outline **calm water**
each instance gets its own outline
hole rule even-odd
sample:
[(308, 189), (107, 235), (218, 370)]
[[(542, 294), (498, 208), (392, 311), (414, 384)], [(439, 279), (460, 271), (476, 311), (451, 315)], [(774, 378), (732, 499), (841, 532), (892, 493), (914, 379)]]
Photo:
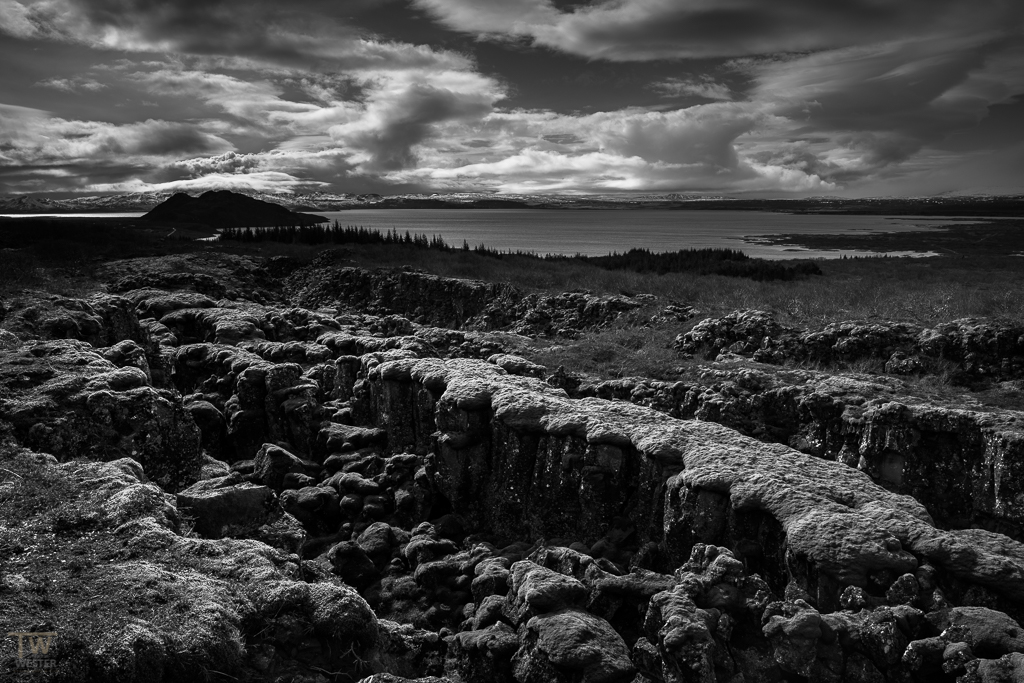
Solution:
[(37, 217), (56, 218), (123, 218), (140, 217), (145, 214), (142, 212), (112, 212), (102, 213), (99, 212), (95, 213), (29, 213), (7, 214), (0, 214), (0, 218), (33, 218)]
[(601, 255), (641, 247), (657, 251), (672, 251), (689, 248), (735, 248), (753, 256), (776, 259), (804, 257), (827, 258), (867, 253), (850, 250), (818, 251), (755, 243), (742, 238), (784, 233), (821, 234), (910, 231), (947, 224), (970, 222), (963, 220), (906, 219), (880, 216), (837, 215), (828, 216), (745, 211), (691, 210), (633, 210), (425, 209), (375, 210), (369, 209), (316, 213), (347, 225), (441, 236), (449, 245), (461, 246), (465, 239), (472, 247), (481, 244), (500, 250), (526, 250), (538, 253)]
[[(641, 246), (656, 251), (715, 247), (740, 249), (752, 256), (774, 259), (805, 257), (828, 258), (867, 253), (850, 250), (817, 251), (757, 243), (757, 236), (784, 233), (807, 234), (838, 234), (907, 231), (969, 221), (962, 219), (946, 219), (843, 215), (810, 215), (747, 211), (677, 210), (620, 210), (440, 209), (362, 209), (356, 210), (316, 213), (345, 225), (359, 226), (386, 231), (394, 228), (403, 233), (439, 235), (450, 245), (461, 246), (464, 240), (472, 246), (483, 244), (493, 249), (531, 251), (541, 254), (571, 254), (601, 255)], [(78, 217), (139, 217), (141, 213), (74, 214)]]

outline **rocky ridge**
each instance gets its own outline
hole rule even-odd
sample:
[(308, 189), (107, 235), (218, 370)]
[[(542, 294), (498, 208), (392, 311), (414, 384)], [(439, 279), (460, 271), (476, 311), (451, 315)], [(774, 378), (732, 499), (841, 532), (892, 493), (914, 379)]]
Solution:
[(780, 325), (769, 312), (744, 309), (720, 318), (705, 319), (676, 339), (676, 347), (684, 353), (712, 359), (725, 355), (748, 357), (764, 363), (809, 362), (833, 366), (861, 362), (876, 363), (888, 374), (904, 375), (923, 374), (947, 368), (967, 378), (1020, 379), (1024, 374), (1024, 327), (972, 319), (957, 320), (931, 328), (905, 323), (847, 321), (829, 324), (819, 330), (801, 331)]
[[(607, 682), (732, 681), (1004, 681), (1024, 672), (1024, 547), (1020, 541), (1020, 441), (1015, 410), (986, 411), (906, 398), (899, 378), (790, 369), (722, 356), (691, 382), (587, 381), (522, 359), (530, 336), (577, 334), (652, 305), (650, 300), (571, 293), (557, 297), (524, 296), (510, 288), (400, 271), (369, 272), (323, 263), (304, 269), (286, 260), (183, 257), (176, 264), (139, 260), (107, 266), (108, 293), (81, 300), (24, 295), (4, 303), (0, 357), (0, 418), (4, 425), (0, 505), (5, 513), (0, 533), (3, 615), (9, 630), (46, 628), (58, 632), (50, 680), (194, 680), (214, 672), (243, 680)], [(738, 313), (734, 322), (701, 322), (681, 342), (688, 353), (752, 353), (787, 335), (757, 317)], [(958, 356), (964, 366), (1014, 371), (1015, 346), (998, 344), (981, 362)], [(39, 676), (16, 668), (13, 657), (0, 663), (9, 678)], [(1002, 338), (977, 326), (965, 338)]]

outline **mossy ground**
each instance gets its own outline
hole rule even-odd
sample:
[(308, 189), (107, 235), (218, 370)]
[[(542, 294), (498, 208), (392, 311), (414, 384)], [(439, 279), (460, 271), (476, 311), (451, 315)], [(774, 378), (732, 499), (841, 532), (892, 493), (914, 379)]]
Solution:
[[(101, 680), (106, 674), (102, 652), (132, 651), (135, 643), (123, 649), (117, 641), (134, 629), (149, 634), (161, 634), (159, 646), (178, 655), (178, 661), (161, 664), (162, 677), (179, 670), (210, 668), (205, 643), (187, 644), (190, 637), (202, 638), (202, 626), (192, 623), (199, 612), (209, 607), (210, 579), (199, 572), (201, 559), (131, 542), (133, 537), (115, 532), (116, 523), (101, 512), (103, 497), (93, 475), (103, 475), (90, 463), (72, 463), (58, 467), (39, 456), (6, 444), (0, 447), (0, 613), (2, 632), (57, 632), (47, 657), (55, 662), (55, 667), (35, 671), (18, 668), (16, 638), (6, 636), (0, 660), (0, 680), (62, 681)], [(138, 661), (118, 674), (120, 680), (141, 680), (148, 664)]]

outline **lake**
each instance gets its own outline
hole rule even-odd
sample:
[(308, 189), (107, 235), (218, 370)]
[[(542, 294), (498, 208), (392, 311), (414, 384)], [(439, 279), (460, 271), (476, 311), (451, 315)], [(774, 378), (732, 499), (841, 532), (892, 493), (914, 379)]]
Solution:
[[(971, 220), (879, 216), (794, 214), (751, 211), (696, 210), (562, 210), (506, 209), (359, 209), (355, 210), (315, 212), (344, 226), (358, 226), (385, 231), (396, 229), (401, 233), (439, 235), (450, 245), (458, 247), (466, 240), (472, 247), (483, 244), (492, 249), (532, 251), (541, 254), (572, 255), (578, 253), (594, 256), (641, 247), (656, 251), (671, 251), (690, 248), (735, 248), (753, 256), (771, 259), (802, 258), (837, 258), (842, 255), (861, 255), (869, 253), (850, 250), (811, 250), (758, 243), (757, 237), (773, 234), (847, 234), (922, 230)], [(141, 213), (110, 213), (106, 214), (64, 214), (68, 217), (139, 217)], [(919, 252), (889, 252), (895, 255), (931, 255)]]
[(902, 218), (879, 216), (790, 214), (769, 212), (706, 210), (567, 210), (513, 209), (362, 209), (317, 213), (342, 224), (382, 230), (439, 235), (451, 246), (461, 246), (464, 239), (472, 247), (482, 244), (498, 250), (527, 250), (542, 254), (572, 255), (578, 253), (594, 256), (641, 247), (656, 251), (672, 251), (691, 248), (737, 248), (751, 256), (773, 259), (800, 258), (837, 258), (842, 255), (860, 255), (868, 253), (850, 250), (818, 251), (758, 243), (743, 238), (777, 234), (840, 234), (921, 230), (947, 224), (970, 222), (962, 219)]

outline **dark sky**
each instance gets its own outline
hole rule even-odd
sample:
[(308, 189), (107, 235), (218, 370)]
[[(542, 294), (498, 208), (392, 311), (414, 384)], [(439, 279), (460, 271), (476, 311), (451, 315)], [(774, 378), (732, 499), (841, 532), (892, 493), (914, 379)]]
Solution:
[(1024, 3), (1019, 0), (621, 0), (182, 0), (0, 0), (0, 193), (119, 192), (210, 188), (345, 192), (468, 191), (584, 193), (629, 192), (693, 192), (764, 196), (837, 195), (928, 195), (947, 192), (1024, 193)]

